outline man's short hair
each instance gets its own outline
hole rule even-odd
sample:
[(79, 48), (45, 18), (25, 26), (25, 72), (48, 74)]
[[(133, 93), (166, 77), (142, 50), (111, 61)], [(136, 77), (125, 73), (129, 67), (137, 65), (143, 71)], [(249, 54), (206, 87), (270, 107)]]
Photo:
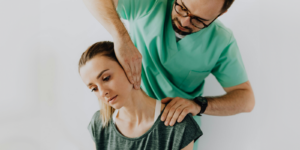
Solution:
[(221, 13), (222, 13), (229, 9), (232, 4), (234, 1), (235, 0), (224, 0), (224, 3), (222, 9), (221, 8)]

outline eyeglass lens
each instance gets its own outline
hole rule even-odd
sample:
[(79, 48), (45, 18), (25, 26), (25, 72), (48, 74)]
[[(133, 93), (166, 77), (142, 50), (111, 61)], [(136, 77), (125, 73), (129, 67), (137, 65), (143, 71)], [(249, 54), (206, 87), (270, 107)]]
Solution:
[[(188, 16), (187, 15), (187, 11), (182, 9), (182, 7), (178, 5), (175, 5), (175, 9), (177, 12), (179, 14), (184, 17)], [(205, 27), (203, 23), (194, 18), (192, 18), (191, 21), (191, 23), (195, 26), (199, 28), (204, 28)]]

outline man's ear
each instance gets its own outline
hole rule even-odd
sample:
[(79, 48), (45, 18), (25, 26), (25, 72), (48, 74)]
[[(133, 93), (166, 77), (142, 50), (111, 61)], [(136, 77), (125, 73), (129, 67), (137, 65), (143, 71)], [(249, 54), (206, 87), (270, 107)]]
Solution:
[(220, 16), (221, 16), (229, 10), (227, 10), (223, 12)]

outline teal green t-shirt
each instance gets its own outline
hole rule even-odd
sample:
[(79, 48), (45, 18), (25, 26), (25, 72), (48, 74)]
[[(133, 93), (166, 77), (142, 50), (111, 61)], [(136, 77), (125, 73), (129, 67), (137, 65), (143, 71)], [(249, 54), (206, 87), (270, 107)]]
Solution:
[(142, 82), (141, 87), (146, 91), (148, 95), (156, 99), (162, 99), (166, 97), (181, 97), (189, 99), (202, 95), (203, 91), (204, 80), (211, 72), (223, 87), (231, 87), (246, 82), (248, 79), (237, 44), (232, 32), (227, 28), (218, 20), (212, 23), (209, 27), (186, 36), (177, 43), (175, 33), (172, 27), (171, 18), (171, 14), (174, 0), (118, 0), (117, 11), (121, 18), (128, 20), (130, 25), (129, 34), (134, 44), (143, 56), (142, 65)]
[(95, 143), (97, 150), (180, 150), (185, 147), (190, 143), (197, 140), (203, 133), (193, 118), (191, 114), (189, 114), (185, 117), (181, 123), (175, 123), (174, 126), (165, 126), (163, 121), (160, 120), (161, 113), (156, 120), (151, 128), (145, 133), (139, 137), (133, 138), (129, 138), (124, 136), (120, 133), (111, 118), (109, 125), (102, 129), (102, 125), (100, 117), (100, 111), (97, 111), (94, 115), (88, 126), (88, 129)]
[[(219, 83), (224, 87), (232, 87), (248, 81), (247, 75), (244, 67), (237, 43), (231, 30), (225, 27), (219, 20), (215, 20), (209, 27), (186, 36), (177, 43), (175, 33), (172, 27), (171, 16), (174, 0), (118, 0), (117, 11), (120, 17), (129, 21), (130, 26), (129, 31), (130, 37), (134, 44), (143, 56), (142, 63), (142, 77), (141, 88), (150, 96), (155, 99), (162, 99), (166, 97), (180, 97), (190, 99), (202, 95), (205, 78), (211, 73), (215, 76)], [(195, 121), (200, 125), (201, 124), (200, 117), (194, 116)], [(194, 144), (197, 148), (197, 143)]]

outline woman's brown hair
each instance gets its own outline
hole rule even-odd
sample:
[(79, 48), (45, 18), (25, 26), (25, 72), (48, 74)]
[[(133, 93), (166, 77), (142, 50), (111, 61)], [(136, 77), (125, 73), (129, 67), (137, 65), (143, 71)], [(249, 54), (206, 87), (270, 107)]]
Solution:
[[(105, 56), (119, 63), (116, 57), (114, 50), (114, 46), (113, 42), (107, 41), (100, 41), (102, 42), (98, 42), (90, 46), (81, 56), (80, 61), (79, 59), (78, 70), (80, 74), (80, 68), (86, 64), (86, 63), (97, 55), (100, 55)], [(108, 105), (104, 102), (100, 100), (98, 100), (100, 104), (100, 118), (102, 121), (102, 126), (103, 128), (108, 125), (109, 122), (113, 113), (114, 113), (115, 109), (109, 105)]]

